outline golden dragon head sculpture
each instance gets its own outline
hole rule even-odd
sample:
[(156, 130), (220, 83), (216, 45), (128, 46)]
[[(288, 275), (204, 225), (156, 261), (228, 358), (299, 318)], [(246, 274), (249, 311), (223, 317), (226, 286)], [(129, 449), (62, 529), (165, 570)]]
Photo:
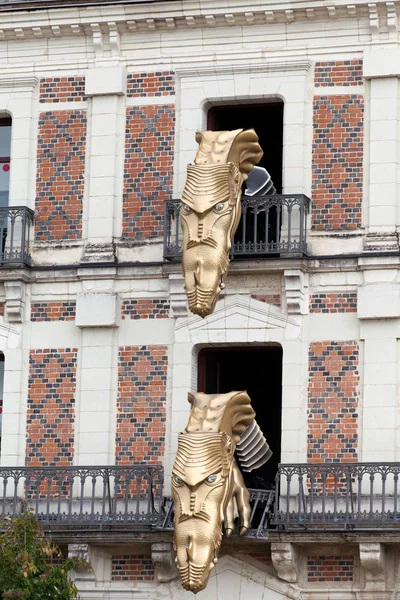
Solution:
[(242, 186), (252, 168), (260, 161), (263, 152), (258, 142), (258, 137), (253, 129), (247, 130), (239, 130), (218, 132), (210, 131), (197, 132), (196, 137), (199, 147), (193, 165), (188, 165), (186, 181), (182, 196), (181, 211), (181, 222), (183, 233), (182, 267), (190, 311), (203, 317), (212, 313), (219, 295), (225, 284), (229, 261), (229, 254), (234, 236), (241, 216), (241, 204)]
[(243, 391), (212, 395), (197, 393), (187, 395), (192, 408), (185, 432), (179, 435), (177, 452), (172, 473), (172, 491), (175, 507), (174, 547), (177, 554), (176, 560), (183, 587), (195, 593), (206, 587), (212, 569), (217, 561), (222, 538), (222, 526), (228, 538), (235, 529), (235, 517), (238, 511), (240, 522), (239, 534), (243, 535), (250, 526), (250, 515), (249, 494), (235, 459), (235, 450), (243, 470), (250, 471), (261, 466), (271, 457), (271, 451), (254, 418), (255, 414), (248, 394)]

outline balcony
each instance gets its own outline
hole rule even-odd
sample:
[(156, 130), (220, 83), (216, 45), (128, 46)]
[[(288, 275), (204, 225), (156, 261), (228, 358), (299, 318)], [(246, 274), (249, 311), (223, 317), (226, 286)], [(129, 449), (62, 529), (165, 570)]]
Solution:
[[(0, 467), (0, 516), (17, 516), (30, 508), (46, 529), (55, 533), (100, 531), (110, 536), (113, 532), (173, 531), (173, 499), (163, 496), (163, 470), (161, 466), (132, 465), (134, 466), (76, 467)], [(392, 530), (400, 527), (400, 502), (398, 485), (400, 472), (400, 463), (334, 463), (313, 465), (306, 464), (280, 465), (276, 478), (276, 485), (266, 490), (250, 490), (251, 526), (245, 537), (263, 539), (279, 531), (322, 532)]]
[(24, 206), (15, 206), (11, 207), (0, 207), (0, 239), (2, 243), (0, 255), (0, 267), (20, 267), (29, 266), (31, 261), (29, 252), (31, 231), (32, 231), (34, 219), (34, 211)]
[[(310, 199), (302, 194), (285, 195), (276, 194), (261, 196), (241, 196), (242, 216), (234, 240), (231, 251), (231, 259), (252, 259), (272, 257), (278, 257), (284, 255), (302, 256), (307, 254), (307, 222), (310, 203)], [(175, 261), (181, 260), (182, 248), (182, 234), (180, 226), (180, 200), (174, 199), (165, 202), (164, 237), (164, 260)]]

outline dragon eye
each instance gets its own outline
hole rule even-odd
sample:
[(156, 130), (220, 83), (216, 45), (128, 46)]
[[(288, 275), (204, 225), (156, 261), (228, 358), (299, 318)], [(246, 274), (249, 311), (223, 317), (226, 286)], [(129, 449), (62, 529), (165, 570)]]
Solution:
[(219, 203), (214, 207), (216, 211), (221, 212), (225, 207), (225, 203)]
[(180, 477), (176, 476), (174, 476), (174, 480), (176, 484), (180, 485), (184, 482), (183, 481)]
[(216, 482), (217, 476), (216, 474), (213, 474), (211, 475), (207, 478), (207, 482), (212, 483)]
[(181, 206), (183, 212), (187, 214), (191, 212), (191, 208), (187, 205), (188, 204), (182, 203)]

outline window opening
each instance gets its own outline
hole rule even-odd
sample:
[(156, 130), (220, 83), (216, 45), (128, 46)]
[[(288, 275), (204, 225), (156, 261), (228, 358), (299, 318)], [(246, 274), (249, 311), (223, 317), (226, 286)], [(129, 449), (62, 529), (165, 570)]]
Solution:
[(0, 207), (7, 207), (9, 199), (10, 161), (11, 149), (11, 117), (0, 117)]
[[(266, 169), (270, 176), (277, 194), (282, 194), (283, 123), (283, 117), (284, 105), (282, 101), (275, 101), (270, 103), (241, 105), (221, 105), (210, 108), (208, 112), (207, 125), (210, 130), (232, 130), (241, 128), (245, 129), (254, 128), (259, 138), (259, 142), (264, 153), (258, 166)], [(232, 253), (237, 259), (255, 253), (262, 255), (271, 254), (278, 242), (281, 230), (281, 215), (275, 203), (266, 206), (265, 201), (259, 201), (243, 195), (242, 202), (242, 217), (235, 235)], [(244, 184), (243, 194), (247, 185)]]
[(282, 347), (277, 344), (271, 345), (265, 347), (209, 348), (202, 349), (199, 353), (198, 362), (198, 390), (210, 394), (246, 390), (251, 398), (252, 405), (256, 413), (256, 419), (273, 453), (269, 461), (262, 467), (250, 473), (243, 473), (246, 485), (251, 488), (268, 489), (274, 484), (277, 470), (281, 455), (281, 415), (282, 393)]
[(4, 354), (0, 352), (0, 455), (1, 457), (2, 447), (2, 433), (3, 429), (2, 428), (3, 406), (3, 400), (4, 378)]

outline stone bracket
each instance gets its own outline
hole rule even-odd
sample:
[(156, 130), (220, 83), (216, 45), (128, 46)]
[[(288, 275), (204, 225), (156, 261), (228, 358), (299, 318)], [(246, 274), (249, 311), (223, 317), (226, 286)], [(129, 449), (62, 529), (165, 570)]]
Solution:
[(25, 294), (25, 283), (18, 281), (5, 281), (5, 314), (9, 323), (22, 323), (24, 318)]
[(383, 544), (379, 543), (360, 543), (359, 546), (360, 558), (360, 562), (365, 572), (366, 580), (368, 582), (385, 581), (385, 552)]
[(173, 317), (185, 317), (188, 315), (188, 311), (186, 294), (184, 288), (184, 279), (182, 275), (178, 274), (169, 274), (169, 291), (171, 312)]
[(299, 549), (294, 545), (290, 543), (271, 543), (271, 554), (272, 562), (277, 572), (279, 578), (290, 583), (295, 583), (298, 581), (299, 559)]
[(309, 310), (308, 274), (303, 272), (301, 269), (284, 269), (284, 280), (287, 310), (288, 314), (296, 314), (301, 315), (308, 314)]
[(87, 242), (85, 246), (84, 251), (82, 258), (82, 263), (115, 263), (116, 261), (115, 246), (113, 242), (105, 243), (99, 243)]
[(172, 543), (154, 543), (151, 547), (151, 555), (157, 580), (161, 583), (167, 583), (175, 579), (180, 575), (175, 563), (175, 554), (173, 550)]

